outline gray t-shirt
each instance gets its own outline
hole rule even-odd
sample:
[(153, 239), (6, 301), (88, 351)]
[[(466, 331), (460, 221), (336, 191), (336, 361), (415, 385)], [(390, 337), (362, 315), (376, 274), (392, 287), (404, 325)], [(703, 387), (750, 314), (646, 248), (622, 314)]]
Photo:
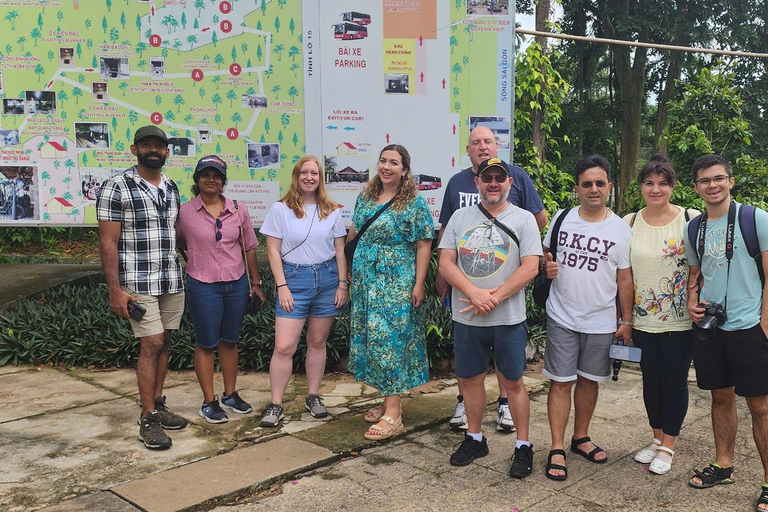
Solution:
[[(445, 228), (439, 248), (458, 251), (457, 265), (471, 282), (479, 288), (488, 289), (498, 287), (508, 280), (519, 267), (521, 257), (542, 255), (541, 241), (538, 228), (533, 214), (510, 203), (496, 219), (509, 228), (518, 237), (519, 245), (502, 230), (497, 227), (475, 206), (459, 209), (452, 215)], [(485, 327), (503, 325), (513, 325), (526, 321), (525, 293), (523, 289), (500, 304), (487, 315), (476, 315), (472, 312), (460, 313), (468, 304), (458, 299), (467, 297), (454, 286), (452, 294), (452, 319), (466, 325)]]

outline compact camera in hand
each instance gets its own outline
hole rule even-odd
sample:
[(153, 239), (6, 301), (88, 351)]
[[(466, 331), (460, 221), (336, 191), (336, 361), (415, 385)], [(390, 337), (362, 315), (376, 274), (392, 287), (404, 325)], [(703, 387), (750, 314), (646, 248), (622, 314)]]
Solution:
[(617, 382), (619, 373), (623, 361), (634, 362), (640, 363), (641, 359), (642, 351), (639, 347), (636, 347), (625, 345), (623, 337), (619, 337), (616, 343), (611, 345), (609, 351), (609, 356), (613, 361), (613, 373), (612, 380)]
[(723, 325), (727, 320), (727, 316), (724, 308), (719, 303), (710, 303), (708, 304), (700, 303), (696, 306), (705, 310), (705, 315), (701, 322), (698, 325), (699, 328), (706, 330), (715, 330), (719, 325)]

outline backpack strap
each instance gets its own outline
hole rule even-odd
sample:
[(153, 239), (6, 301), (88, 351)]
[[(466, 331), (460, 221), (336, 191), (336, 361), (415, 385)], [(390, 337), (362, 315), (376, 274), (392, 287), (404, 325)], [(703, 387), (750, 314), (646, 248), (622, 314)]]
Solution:
[(556, 261), (557, 246), (558, 242), (557, 242), (560, 229), (563, 222), (565, 218), (572, 208), (568, 208), (564, 209), (560, 216), (558, 217), (553, 226), (553, 230), (550, 239), (550, 246), (549, 250), (553, 256), (553, 261)]
[(745, 205), (743, 204), (739, 206), (738, 216), (741, 234), (748, 251), (749, 256), (754, 259), (757, 266), (759, 275), (762, 283), (765, 284), (765, 277), (764, 270), (762, 266), (762, 257), (759, 246), (756, 223), (756, 208), (751, 205)]
[(699, 228), (702, 216), (700, 214), (690, 220), (687, 226), (689, 243), (693, 249), (698, 259), (701, 264), (701, 255), (698, 251), (698, 236)]

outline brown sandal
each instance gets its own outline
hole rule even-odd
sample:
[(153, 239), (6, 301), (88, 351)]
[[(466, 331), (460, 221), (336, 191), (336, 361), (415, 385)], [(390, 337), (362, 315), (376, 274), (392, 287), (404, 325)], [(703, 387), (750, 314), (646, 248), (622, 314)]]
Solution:
[(385, 422), (386, 427), (380, 427), (378, 424), (370, 426), (364, 434), (365, 439), (374, 441), (387, 439), (395, 435), (404, 431), (404, 427), (402, 421), (402, 417), (395, 420), (388, 416), (384, 415), (379, 419)]
[(384, 405), (374, 408), (368, 410), (364, 416), (364, 421), (371, 423), (378, 423), (384, 414), (385, 410)]

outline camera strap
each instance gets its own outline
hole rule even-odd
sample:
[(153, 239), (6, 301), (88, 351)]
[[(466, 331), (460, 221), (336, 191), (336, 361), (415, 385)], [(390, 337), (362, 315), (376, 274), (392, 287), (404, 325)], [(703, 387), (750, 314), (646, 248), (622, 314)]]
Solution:
[[(731, 262), (734, 252), (734, 237), (736, 214), (736, 206), (735, 202), (731, 201), (728, 213), (725, 246), (725, 255), (728, 262), (726, 280), (726, 294), (723, 302), (723, 306), (727, 311), (727, 291)], [(708, 217), (708, 211), (701, 216), (701, 221), (699, 226), (698, 241), (698, 252), (700, 260), (703, 259), (705, 248), (705, 239)], [(703, 278), (700, 272), (699, 277), (699, 290), (703, 289)]]

